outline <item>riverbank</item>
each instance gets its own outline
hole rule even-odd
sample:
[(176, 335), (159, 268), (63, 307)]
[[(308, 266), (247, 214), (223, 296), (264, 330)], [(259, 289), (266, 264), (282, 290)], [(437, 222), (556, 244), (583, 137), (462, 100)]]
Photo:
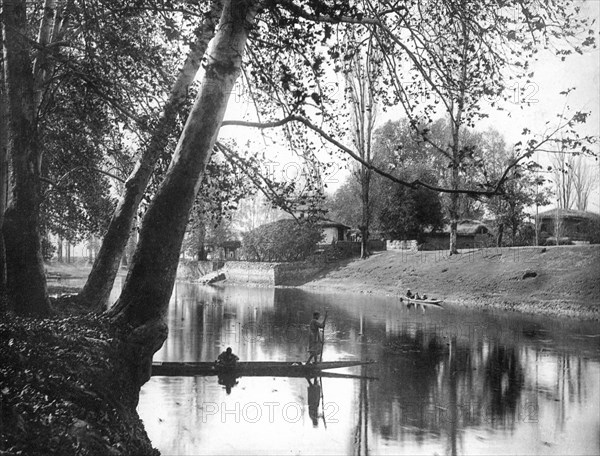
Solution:
[(416, 252), (399, 250), (379, 252), (364, 260), (354, 259), (339, 264), (303, 285), (302, 288), (327, 292), (367, 293), (398, 296), (403, 296), (407, 289), (441, 299), (447, 303), (475, 308), (509, 310), (535, 314), (575, 318), (585, 320), (600, 320), (600, 245), (582, 246), (495, 248), (464, 251), (457, 255), (450, 256), (444, 251), (432, 251)]
[[(493, 248), (463, 251), (458, 255), (449, 256), (447, 251), (414, 251), (394, 250), (377, 252), (366, 260), (352, 259), (326, 264), (311, 277), (305, 277), (293, 285), (306, 289), (318, 290), (322, 292), (366, 293), (393, 296), (403, 296), (407, 289), (441, 299), (447, 303), (481, 309), (511, 310), (526, 313), (600, 321), (600, 245), (580, 246), (501, 248)], [(74, 265), (52, 264), (47, 266), (49, 276), (68, 278), (86, 278), (91, 266), (86, 264)], [(50, 287), (55, 294), (78, 292), (74, 290), (61, 288), (60, 283), (53, 283)], [(239, 279), (224, 282), (239, 283)]]
[(0, 343), (1, 425), (0, 454), (37, 456), (56, 455), (85, 455), (96, 456), (141, 455), (158, 456), (158, 451), (154, 450), (136, 410), (139, 394), (133, 362), (125, 354), (128, 350), (123, 331), (105, 318), (93, 314), (43, 319), (21, 318), (5, 314), (0, 321)]

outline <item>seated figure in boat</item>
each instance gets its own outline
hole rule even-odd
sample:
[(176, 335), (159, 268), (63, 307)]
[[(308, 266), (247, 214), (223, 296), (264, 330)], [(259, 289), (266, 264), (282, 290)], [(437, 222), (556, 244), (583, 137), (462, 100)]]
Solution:
[(410, 291), (412, 290), (408, 289), (406, 295), (406, 297), (411, 299), (415, 297), (415, 295)]
[(235, 355), (232, 351), (231, 347), (228, 348), (218, 356), (216, 363), (218, 366), (227, 367), (232, 368), (230, 367), (235, 367), (239, 357)]

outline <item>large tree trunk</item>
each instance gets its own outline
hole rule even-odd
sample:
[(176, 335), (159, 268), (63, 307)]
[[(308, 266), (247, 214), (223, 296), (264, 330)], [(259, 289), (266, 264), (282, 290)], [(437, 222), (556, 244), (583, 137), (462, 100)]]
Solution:
[(502, 247), (503, 237), (504, 227), (504, 223), (500, 223), (498, 226), (498, 228), (496, 244), (497, 247)]
[(39, 227), (40, 185), (41, 156), (36, 123), (32, 66), (29, 57), (31, 50), (27, 37), (26, 0), (3, 2), (3, 24), (5, 83), (8, 103), (8, 151), (12, 173), (10, 181), (9, 200), (2, 228), (5, 242), (6, 260), (7, 290), (10, 301), (16, 312), (29, 315), (46, 315), (50, 313), (43, 262)]
[(168, 100), (153, 134), (134, 170), (126, 182), (124, 192), (116, 208), (91, 272), (79, 296), (82, 301), (97, 309), (105, 309), (127, 243), (138, 207), (154, 169), (157, 160), (167, 145), (168, 133), (175, 128), (177, 116), (186, 100), (189, 89), (198, 71), (209, 42), (214, 34), (214, 27), (221, 11), (221, 1), (214, 1), (211, 11), (197, 30), (197, 40), (191, 47), (190, 52), (173, 86)]
[(450, 219), (450, 236), (449, 255), (458, 254), (457, 239), (457, 228), (460, 214), (459, 201), (459, 195), (456, 191), (460, 188), (460, 178), (459, 167), (461, 162), (460, 139), (460, 131), (462, 112), (462, 102), (459, 100), (457, 112), (452, 122), (452, 164), (451, 187), (455, 192), (450, 195), (449, 217)]
[[(253, 1), (230, 0), (225, 2), (218, 29), (208, 56), (204, 79), (179, 141), (173, 158), (164, 180), (144, 217), (137, 248), (119, 300), (108, 312), (117, 320), (124, 321), (136, 327), (155, 324), (164, 319), (174, 284), (181, 246), (190, 211), (203, 177), (206, 166), (209, 161), (227, 105), (228, 100), (240, 71), (242, 58), (250, 27), (256, 13), (256, 6)], [(158, 345), (147, 343), (148, 350), (153, 349)], [(152, 353), (147, 353), (148, 357), (144, 362), (149, 362)]]
[(517, 210), (515, 203), (511, 203), (509, 207), (510, 207), (510, 211), (511, 241), (513, 248), (516, 244), (516, 239), (520, 224), (520, 221), (517, 215), (516, 216)]
[[(44, 48), (43, 52), (39, 52), (35, 60), (33, 69), (34, 81), (34, 104), (36, 111), (41, 105), (47, 80), (47, 52)], [(53, 29), (54, 29), (57, 4), (56, 0), (44, 0), (43, 15), (40, 24), (37, 43), (40, 48), (46, 47), (51, 41)]]
[[(450, 238), (449, 251), (450, 255), (458, 254), (457, 241), (457, 230), (459, 215), (459, 195), (456, 193), (452, 193), (450, 196), (450, 205), (449, 209), (450, 225)], [(453, 171), (452, 186), (453, 190), (458, 188), (458, 168), (456, 165)]]
[(130, 264), (134, 254), (138, 239), (138, 225), (137, 221), (138, 219), (137, 215), (133, 218), (132, 228), (127, 243), (124, 258), (127, 258), (127, 264)]
[(370, 176), (370, 171), (364, 167), (361, 171), (362, 175), (361, 183), (362, 207), (362, 223), (360, 227), (361, 235), (361, 259), (366, 259), (370, 254), (368, 247), (369, 228), (370, 220), (370, 203), (369, 198)]
[(63, 263), (63, 241), (62, 237), (59, 236), (58, 238), (57, 245), (57, 262)]

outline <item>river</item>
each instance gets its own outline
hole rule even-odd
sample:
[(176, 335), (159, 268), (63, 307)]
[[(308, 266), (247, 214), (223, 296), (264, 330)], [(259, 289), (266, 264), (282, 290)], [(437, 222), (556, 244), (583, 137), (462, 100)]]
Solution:
[(502, 312), (484, 312), (454, 308), (409, 308), (396, 298), (367, 295), (323, 294), (295, 289), (208, 287), (177, 283), (168, 312), (170, 334), (154, 361), (212, 361), (229, 345), (242, 360), (263, 361), (306, 360), (307, 325), (314, 310), (328, 311), (323, 360), (375, 360), (373, 365), (330, 371), (354, 375), (358, 378), (331, 378), (241, 377), (232, 385), (219, 385), (217, 377), (154, 377), (142, 387), (138, 410), (153, 443), (163, 455), (268, 454), (449, 454), (472, 455), (495, 454), (600, 454), (600, 324), (541, 318)]

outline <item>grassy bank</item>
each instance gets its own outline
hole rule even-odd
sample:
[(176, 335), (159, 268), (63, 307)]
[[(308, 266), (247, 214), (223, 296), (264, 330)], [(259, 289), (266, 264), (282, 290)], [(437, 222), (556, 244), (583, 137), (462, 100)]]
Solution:
[(600, 320), (600, 245), (587, 246), (575, 246), (486, 249), (463, 251), (458, 255), (449, 256), (446, 252), (437, 251), (429, 252), (389, 251), (377, 253), (365, 260), (356, 259), (339, 264), (302, 287), (335, 292), (337, 291), (394, 295), (404, 295), (407, 289), (443, 299), (447, 302), (480, 308), (506, 309), (530, 313), (570, 317), (591, 320)]

